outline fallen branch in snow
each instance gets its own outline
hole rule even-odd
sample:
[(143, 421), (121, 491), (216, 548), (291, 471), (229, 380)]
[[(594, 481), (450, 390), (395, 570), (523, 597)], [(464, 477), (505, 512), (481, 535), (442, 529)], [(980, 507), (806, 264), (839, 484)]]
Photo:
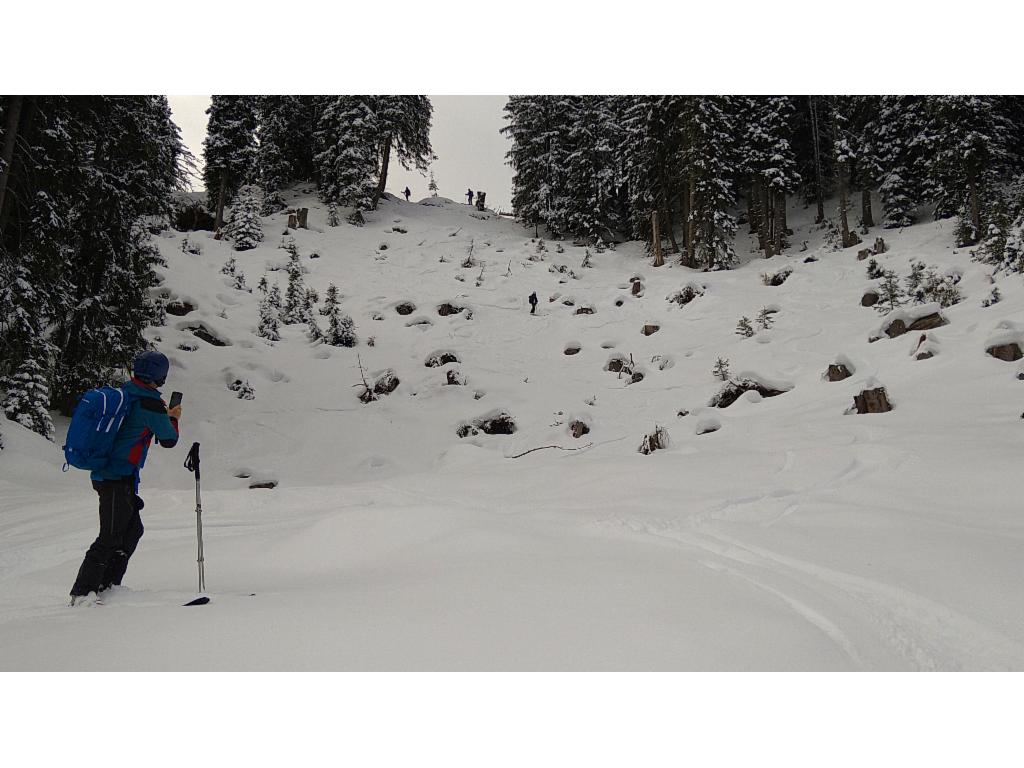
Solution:
[(585, 449), (591, 447), (594, 443), (589, 443), (580, 447), (567, 448), (555, 445), (543, 446), (531, 449), (522, 453), (511, 456), (507, 456), (506, 458), (515, 459), (526, 455), (535, 451), (546, 449), (554, 448), (565, 451), (576, 451)]

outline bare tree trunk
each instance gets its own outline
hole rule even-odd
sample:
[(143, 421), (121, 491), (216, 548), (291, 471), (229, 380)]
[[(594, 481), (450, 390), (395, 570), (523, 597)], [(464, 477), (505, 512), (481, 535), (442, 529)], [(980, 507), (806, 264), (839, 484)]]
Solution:
[(757, 233), (756, 216), (756, 208), (754, 200), (755, 192), (753, 184), (751, 184), (747, 196), (748, 235)]
[(217, 207), (215, 219), (214, 232), (219, 231), (223, 223), (223, 215), (226, 199), (227, 175), (226, 169), (222, 169), (221, 173)]
[(755, 181), (752, 181), (750, 187), (751, 222), (752, 232), (756, 233), (758, 240), (758, 249), (764, 251), (767, 246), (765, 239), (765, 231), (762, 225), (763, 215), (761, 208), (762, 203), (759, 184)]
[(661, 238), (658, 223), (658, 213), (655, 209), (651, 214), (652, 232), (652, 242), (655, 258), (652, 266), (656, 267), (660, 267), (664, 265), (664, 257), (661, 246)]
[(686, 194), (688, 202), (687, 207), (688, 213), (685, 231), (686, 233), (686, 245), (689, 262), (692, 268), (699, 268), (696, 250), (696, 239), (695, 224), (693, 214), (696, 202), (696, 181), (691, 173), (688, 182), (688, 186)]
[(842, 247), (845, 248), (853, 244), (853, 240), (851, 237), (848, 222), (848, 194), (847, 190), (848, 182), (848, 172), (845, 162), (840, 164), (838, 171), (839, 201), (839, 209), (841, 229)]
[(787, 244), (785, 229), (785, 217), (786, 199), (784, 193), (779, 193), (774, 196), (774, 212), (775, 224), (773, 234), (773, 239), (774, 249), (776, 253), (781, 253)]
[(969, 183), (969, 195), (971, 214), (971, 220), (974, 231), (972, 241), (976, 242), (981, 239), (982, 234), (979, 199), (977, 185), (972, 179)]
[(871, 227), (875, 226), (873, 219), (871, 197), (871, 193), (870, 189), (864, 189), (862, 192), (862, 219), (864, 227)]
[(11, 176), (15, 145), (18, 135), (18, 130), (24, 98), (23, 96), (10, 96), (3, 146), (0, 152), (0, 162), (2, 162), (2, 169), (0, 169), (0, 214), (3, 213), (7, 187)]
[(391, 135), (385, 138), (381, 151), (381, 172), (377, 187), (373, 196), (371, 209), (376, 210), (380, 198), (385, 191), (390, 158), (392, 142)]
[(766, 186), (760, 185), (760, 204), (761, 214), (760, 218), (761, 232), (759, 239), (763, 244), (764, 258), (770, 258), (775, 255), (773, 242), (770, 236), (770, 224), (771, 222), (769, 204), (769, 192)]
[(669, 238), (671, 243), (673, 253), (679, 253), (679, 247), (675, 237), (673, 208), (671, 204), (669, 204), (666, 209), (666, 218)]
[(817, 213), (815, 223), (821, 223), (824, 219), (823, 191), (821, 165), (820, 136), (817, 104), (814, 96), (808, 96), (809, 101), (811, 122), (813, 143), (813, 150), (816, 179), (816, 191)]

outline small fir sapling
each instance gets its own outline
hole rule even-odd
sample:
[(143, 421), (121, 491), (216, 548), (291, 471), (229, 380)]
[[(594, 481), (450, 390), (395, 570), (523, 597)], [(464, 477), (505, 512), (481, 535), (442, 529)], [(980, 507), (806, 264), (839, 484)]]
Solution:
[(878, 279), (884, 276), (884, 272), (879, 265), (876, 259), (873, 258), (868, 261), (867, 268), (867, 275), (870, 280)]
[(774, 321), (772, 314), (766, 307), (763, 307), (756, 318), (756, 322), (764, 331), (772, 328)]
[(911, 271), (905, 279), (907, 288), (906, 293), (911, 296), (916, 295), (922, 283), (926, 278), (926, 265), (921, 261), (911, 263)]
[(259, 323), (257, 334), (262, 337), (271, 341), (280, 341), (279, 326), (280, 325), (278, 311), (273, 306), (271, 302), (270, 296), (266, 296), (259, 302)]
[(267, 296), (268, 305), (279, 314), (280, 314), (282, 307), (282, 299), (279, 286), (275, 283), (271, 288)]
[(347, 347), (354, 347), (358, 343), (355, 331), (354, 323), (351, 317), (335, 309), (329, 317), (329, 324), (327, 332), (325, 336), (325, 341), (332, 346)]
[(880, 313), (885, 314), (894, 311), (905, 302), (905, 295), (895, 271), (887, 270), (883, 273), (883, 280), (879, 290), (879, 299), (875, 307)]
[(331, 282), (326, 292), (323, 305), (320, 310), (320, 314), (324, 316), (328, 316), (339, 306), (339, 292), (337, 286)]
[(433, 171), (430, 171), (428, 186), (428, 190), (434, 198), (438, 196), (438, 186), (436, 180), (434, 176)]
[(717, 360), (712, 372), (713, 376), (723, 381), (728, 381), (730, 376), (729, 365), (729, 360), (719, 357)]
[(583, 260), (581, 264), (581, 268), (592, 268), (593, 266), (591, 259), (591, 254), (589, 248), (585, 250), (585, 254)]
[(268, 282), (265, 274), (261, 278), (257, 286), (258, 291), (264, 296), (267, 296), (268, 292)]
[(475, 241), (471, 239), (467, 248), (466, 256), (461, 265), (464, 268), (471, 268), (476, 266), (477, 262), (474, 260), (473, 255), (475, 245)]
[(1001, 294), (997, 286), (994, 286), (989, 296), (981, 302), (983, 307), (987, 308), (997, 303), (1002, 299)]
[(738, 321), (735, 333), (738, 335), (745, 337), (750, 337), (754, 335), (755, 331), (749, 318), (744, 316)]
[(311, 312), (307, 317), (307, 332), (308, 336), (311, 341), (320, 341), (324, 339), (324, 334), (317, 322), (314, 315)]

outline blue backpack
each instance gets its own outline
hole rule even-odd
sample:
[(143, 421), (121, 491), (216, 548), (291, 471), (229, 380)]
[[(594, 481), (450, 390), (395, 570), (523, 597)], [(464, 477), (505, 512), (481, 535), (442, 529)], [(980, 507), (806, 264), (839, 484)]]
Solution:
[(67, 464), (76, 468), (92, 471), (101, 469), (109, 462), (117, 433), (131, 409), (134, 398), (121, 388), (104, 387), (87, 391), (81, 398), (73, 414), (63, 450)]

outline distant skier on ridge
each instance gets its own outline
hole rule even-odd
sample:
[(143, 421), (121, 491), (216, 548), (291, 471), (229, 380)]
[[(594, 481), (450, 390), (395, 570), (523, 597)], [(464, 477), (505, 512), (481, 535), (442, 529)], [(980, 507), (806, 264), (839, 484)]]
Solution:
[(409, 202), (411, 194), (411, 192), (407, 185), (403, 193), (405, 197), (407, 202)]
[(528, 300), (531, 306), (531, 314), (535, 314), (535, 311), (539, 300), (538, 299), (536, 292), (532, 292), (529, 297)]
[(473, 206), (473, 201), (474, 193), (472, 189), (467, 189), (467, 201), (468, 205)]

